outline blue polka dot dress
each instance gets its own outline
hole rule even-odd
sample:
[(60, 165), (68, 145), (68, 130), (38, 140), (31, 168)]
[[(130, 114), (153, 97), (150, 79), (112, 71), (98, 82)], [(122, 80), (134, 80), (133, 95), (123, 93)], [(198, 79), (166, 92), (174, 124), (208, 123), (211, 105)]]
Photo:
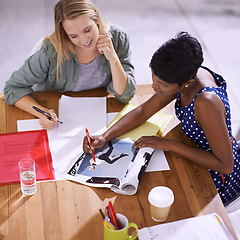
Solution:
[(238, 144), (232, 135), (231, 124), (231, 115), (229, 102), (226, 90), (226, 83), (224, 79), (219, 75), (204, 67), (207, 70), (211, 73), (217, 83), (218, 87), (205, 87), (200, 90), (195, 96), (192, 101), (189, 105), (182, 108), (180, 106), (180, 93), (178, 93), (177, 98), (175, 105), (175, 111), (177, 118), (181, 121), (183, 130), (187, 137), (194, 141), (201, 150), (211, 151), (207, 140), (201, 127), (197, 123), (195, 119), (194, 112), (194, 104), (195, 100), (200, 93), (205, 92), (212, 92), (219, 96), (224, 104), (226, 111), (226, 122), (229, 134), (230, 139), (232, 143), (232, 147), (234, 160), (234, 168), (232, 173), (228, 175), (224, 175), (225, 183), (223, 181), (220, 173), (210, 170), (209, 171), (212, 177), (216, 187), (224, 204), (226, 205), (238, 195), (240, 191), (240, 148)]

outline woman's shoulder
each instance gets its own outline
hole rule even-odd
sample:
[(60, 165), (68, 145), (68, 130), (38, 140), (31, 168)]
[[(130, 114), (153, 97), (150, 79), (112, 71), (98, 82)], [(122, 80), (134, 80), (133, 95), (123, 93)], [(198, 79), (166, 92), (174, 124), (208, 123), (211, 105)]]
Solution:
[(38, 62), (49, 62), (49, 60), (57, 58), (56, 57), (56, 52), (54, 47), (50, 40), (46, 38), (43, 38), (41, 42), (39, 41), (38, 45), (33, 47), (36, 49), (33, 49), (30, 56), (27, 60), (28, 64), (33, 64), (35, 65), (40, 63)]
[(108, 28), (109, 28), (109, 32), (117, 33), (121, 33), (126, 34), (126, 32), (124, 28), (118, 25), (114, 24), (110, 24)]
[(55, 48), (53, 44), (50, 40), (51, 39), (45, 38), (43, 41), (42, 47), (45, 51), (53, 53), (55, 52), (56, 54), (56, 52)]
[(45, 39), (44, 37), (42, 44), (36, 52), (34, 52), (31, 56), (31, 60), (36, 61), (41, 61), (46, 60), (48, 61), (52, 59), (56, 60), (57, 53), (54, 47), (54, 46), (50, 40), (46, 37)]
[(112, 24), (108, 27), (109, 31), (108, 29), (108, 34), (114, 39), (120, 39), (122, 41), (126, 41), (127, 38), (128, 40), (128, 36), (124, 28), (119, 26), (119, 25)]
[[(225, 109), (222, 103), (222, 101), (216, 93), (215, 91), (201, 91), (201, 92), (196, 98), (194, 104), (196, 112), (197, 110), (198, 112), (201, 108), (203, 112), (213, 112), (214, 108), (215, 110), (224, 109)], [(215, 89), (210, 87), (209, 89)]]

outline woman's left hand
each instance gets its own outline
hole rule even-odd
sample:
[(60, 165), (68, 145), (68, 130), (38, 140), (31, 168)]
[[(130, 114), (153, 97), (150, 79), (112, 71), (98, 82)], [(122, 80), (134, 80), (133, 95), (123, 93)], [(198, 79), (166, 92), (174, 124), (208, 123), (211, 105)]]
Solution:
[(104, 54), (107, 60), (111, 62), (112, 61), (115, 59), (116, 59), (117, 55), (114, 49), (111, 39), (109, 35), (99, 35), (99, 38), (97, 44), (98, 51), (102, 54)]
[(140, 138), (132, 145), (136, 148), (140, 148), (149, 147), (156, 149), (158, 149), (164, 151), (170, 151), (170, 147), (169, 143), (172, 141), (158, 136), (144, 136)]

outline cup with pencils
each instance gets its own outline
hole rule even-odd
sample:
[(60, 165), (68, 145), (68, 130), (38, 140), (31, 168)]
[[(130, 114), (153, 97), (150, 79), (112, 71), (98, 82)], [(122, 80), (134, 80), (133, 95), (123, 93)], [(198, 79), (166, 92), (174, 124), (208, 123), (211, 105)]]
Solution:
[[(103, 218), (104, 228), (104, 240), (121, 240), (132, 239), (136, 239), (138, 235), (138, 228), (136, 224), (134, 223), (129, 223), (127, 218), (123, 215), (119, 213), (115, 213), (115, 211), (111, 202), (111, 200), (106, 208), (106, 210), (107, 216), (105, 217), (101, 209), (100, 208), (100, 212)], [(135, 229), (135, 233), (133, 235), (129, 235), (129, 228), (133, 228)]]

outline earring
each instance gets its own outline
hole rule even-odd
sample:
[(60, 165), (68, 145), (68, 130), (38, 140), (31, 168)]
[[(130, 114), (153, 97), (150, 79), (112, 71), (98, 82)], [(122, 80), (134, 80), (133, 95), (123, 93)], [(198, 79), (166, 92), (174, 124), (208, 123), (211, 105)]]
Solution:
[(185, 85), (186, 89), (188, 86), (189, 85)]

